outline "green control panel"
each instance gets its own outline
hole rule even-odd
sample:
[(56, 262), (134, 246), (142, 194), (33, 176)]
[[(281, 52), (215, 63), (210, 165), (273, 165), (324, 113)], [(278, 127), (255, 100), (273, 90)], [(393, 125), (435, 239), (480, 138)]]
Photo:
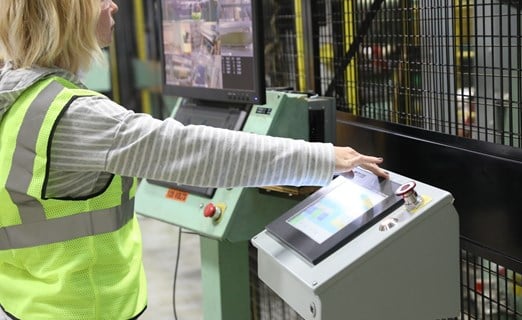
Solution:
[[(136, 198), (136, 212), (141, 215), (153, 218), (191, 230), (203, 236), (218, 240), (225, 239), (232, 242), (248, 240), (263, 229), (265, 225), (296, 204), (298, 199), (257, 188), (218, 188), (210, 195), (169, 187), (143, 180), (138, 187)], [(321, 97), (311, 97), (307, 94), (278, 91), (267, 91), (267, 103), (263, 105), (255, 105), (250, 107), (241, 131), (265, 135), (285, 137), (305, 140), (333, 142), (335, 135), (335, 102), (333, 98)], [(180, 106), (176, 106), (171, 117), (176, 117)]]

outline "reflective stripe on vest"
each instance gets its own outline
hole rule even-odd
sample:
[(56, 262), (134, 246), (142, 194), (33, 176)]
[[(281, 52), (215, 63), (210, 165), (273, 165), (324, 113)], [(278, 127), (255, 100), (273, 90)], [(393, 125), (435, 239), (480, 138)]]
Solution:
[[(133, 216), (133, 208), (134, 202), (130, 199), (130, 191), (133, 185), (133, 178), (122, 178), (122, 191), (121, 206), (63, 217), (47, 219), (42, 204), (36, 199), (26, 194), (33, 177), (33, 171), (17, 170), (14, 165), (9, 172), (6, 184), (11, 199), (19, 208), (22, 224), (0, 228), (0, 250), (22, 248), (48, 244), (69, 240), (85, 236), (90, 236), (115, 231), (125, 225)], [(46, 112), (49, 106), (64, 88), (60, 83), (53, 81), (44, 88), (30, 105), (21, 125), (20, 133), (17, 140), (12, 162), (25, 165), (18, 167), (32, 168), (36, 155), (32, 150), (36, 150), (37, 139), (39, 131), (43, 124)]]

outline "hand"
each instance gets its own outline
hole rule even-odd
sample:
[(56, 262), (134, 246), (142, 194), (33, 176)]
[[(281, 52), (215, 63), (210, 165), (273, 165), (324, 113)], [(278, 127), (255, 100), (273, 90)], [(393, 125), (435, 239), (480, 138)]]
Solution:
[(364, 155), (359, 153), (353, 149), (349, 147), (334, 147), (335, 153), (335, 173), (338, 174), (349, 171), (353, 170), (355, 167), (360, 166), (365, 169), (370, 171), (380, 177), (389, 178), (389, 174), (383, 169), (378, 166), (383, 162), (382, 158)]

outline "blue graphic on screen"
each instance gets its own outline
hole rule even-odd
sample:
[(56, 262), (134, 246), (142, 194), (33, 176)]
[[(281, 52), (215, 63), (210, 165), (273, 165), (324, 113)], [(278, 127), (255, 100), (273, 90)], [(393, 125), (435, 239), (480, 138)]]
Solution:
[(305, 234), (319, 244), (322, 243), (355, 220), (377, 204), (384, 200), (386, 196), (371, 191), (350, 181), (350, 180), (340, 177), (345, 180), (343, 183), (319, 200), (287, 220), (288, 223)]

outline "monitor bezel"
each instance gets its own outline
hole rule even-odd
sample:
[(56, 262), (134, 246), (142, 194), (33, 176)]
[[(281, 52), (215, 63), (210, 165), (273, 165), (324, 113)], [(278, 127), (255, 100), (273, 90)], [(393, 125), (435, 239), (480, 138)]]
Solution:
[[(349, 176), (345, 175), (337, 177), (327, 186), (322, 188), (266, 226), (267, 232), (285, 244), (296, 252), (311, 264), (316, 265), (341, 247), (349, 242), (403, 204), (403, 199), (395, 194), (395, 190), (401, 185), (391, 180), (380, 178), (365, 170), (355, 168)], [(331, 192), (348, 181), (355, 183), (367, 189), (371, 192), (375, 192), (385, 196), (384, 200), (380, 202), (349, 223), (343, 228), (321, 243), (318, 243), (303, 232), (290, 224), (288, 220), (324, 198)]]

